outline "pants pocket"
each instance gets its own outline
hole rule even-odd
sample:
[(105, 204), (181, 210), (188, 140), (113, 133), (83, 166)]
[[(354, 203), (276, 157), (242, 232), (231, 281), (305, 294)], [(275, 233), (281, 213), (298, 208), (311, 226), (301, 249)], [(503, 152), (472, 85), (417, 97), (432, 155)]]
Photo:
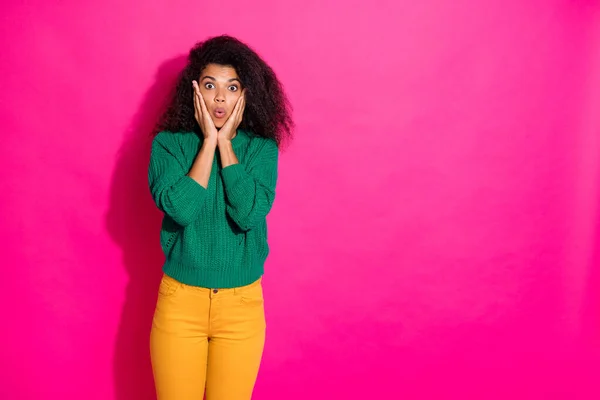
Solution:
[(159, 287), (159, 295), (163, 297), (170, 297), (174, 295), (179, 289), (182, 285), (181, 283), (165, 274), (164, 274), (161, 280)]
[(243, 305), (250, 306), (261, 306), (264, 304), (264, 300), (262, 286), (260, 278), (259, 280), (247, 286), (240, 289), (239, 292), (240, 301)]

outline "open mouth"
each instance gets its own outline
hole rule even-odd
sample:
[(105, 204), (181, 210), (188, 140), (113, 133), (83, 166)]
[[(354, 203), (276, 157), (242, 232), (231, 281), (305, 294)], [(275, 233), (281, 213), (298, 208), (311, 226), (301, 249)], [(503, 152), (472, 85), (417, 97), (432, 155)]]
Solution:
[(213, 115), (217, 118), (219, 119), (224, 118), (226, 114), (226, 110), (222, 108), (217, 108), (213, 111)]

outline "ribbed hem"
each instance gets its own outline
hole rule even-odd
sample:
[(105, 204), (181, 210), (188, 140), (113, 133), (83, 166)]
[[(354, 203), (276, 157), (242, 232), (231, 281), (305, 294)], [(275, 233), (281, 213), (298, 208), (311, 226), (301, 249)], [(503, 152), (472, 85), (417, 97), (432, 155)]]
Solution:
[(264, 274), (264, 264), (258, 265), (249, 268), (235, 268), (231, 270), (226, 274), (220, 273), (217, 274), (209, 268), (194, 268), (177, 262), (172, 260), (167, 260), (163, 267), (163, 272), (167, 275), (187, 285), (209, 288), (215, 288), (222, 289), (239, 287), (251, 284), (258, 279)]

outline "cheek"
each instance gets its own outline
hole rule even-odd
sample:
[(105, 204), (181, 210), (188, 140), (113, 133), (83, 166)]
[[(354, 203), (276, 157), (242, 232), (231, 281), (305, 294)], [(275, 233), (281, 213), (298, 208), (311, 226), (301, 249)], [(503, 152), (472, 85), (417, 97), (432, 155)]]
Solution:
[(200, 93), (207, 104), (208, 104), (208, 100), (211, 98), (208, 90), (202, 87), (200, 89)]
[(240, 92), (233, 92), (235, 93), (230, 93), (232, 94), (228, 96), (227, 102), (230, 109), (232, 111), (236, 104), (241, 94)]

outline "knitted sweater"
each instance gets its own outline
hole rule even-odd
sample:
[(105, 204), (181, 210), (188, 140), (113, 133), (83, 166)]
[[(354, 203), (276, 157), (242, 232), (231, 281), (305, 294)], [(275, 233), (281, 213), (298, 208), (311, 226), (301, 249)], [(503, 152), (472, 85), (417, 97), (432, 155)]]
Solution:
[(160, 243), (166, 258), (163, 268), (164, 273), (186, 284), (209, 288), (230, 288), (250, 284), (262, 276), (268, 252), (266, 217), (271, 209), (274, 200), (277, 177), (278, 147), (273, 140), (255, 136), (239, 129), (231, 144), (240, 163), (221, 168), (218, 149), (216, 150), (207, 189), (203, 187), (187, 175), (204, 140), (195, 133), (179, 133), (161, 132), (153, 140), (148, 174), (150, 191), (157, 206), (164, 214), (160, 235)]

